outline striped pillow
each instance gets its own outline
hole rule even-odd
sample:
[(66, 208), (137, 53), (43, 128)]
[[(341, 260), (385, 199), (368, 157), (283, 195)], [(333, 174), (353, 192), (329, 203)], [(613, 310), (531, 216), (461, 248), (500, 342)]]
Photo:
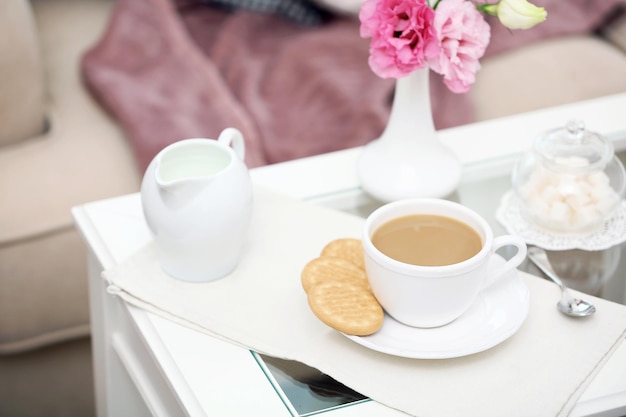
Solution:
[(199, 0), (204, 3), (216, 5), (229, 10), (233, 10), (244, 9), (260, 13), (279, 14), (297, 23), (305, 25), (317, 25), (322, 23), (330, 16), (329, 12), (308, 0)]

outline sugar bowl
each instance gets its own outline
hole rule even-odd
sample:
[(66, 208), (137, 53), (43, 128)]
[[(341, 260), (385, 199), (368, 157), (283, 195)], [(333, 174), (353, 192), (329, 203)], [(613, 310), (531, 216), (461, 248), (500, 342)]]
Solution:
[(551, 130), (536, 139), (531, 150), (520, 159), (514, 168), (512, 178), (514, 192), (520, 201), (523, 213), (528, 220), (546, 229), (560, 233), (577, 233), (590, 232), (600, 228), (619, 206), (626, 190), (626, 173), (620, 160), (615, 156), (613, 144), (602, 135), (586, 130), (584, 123), (579, 120), (572, 120), (563, 127)]

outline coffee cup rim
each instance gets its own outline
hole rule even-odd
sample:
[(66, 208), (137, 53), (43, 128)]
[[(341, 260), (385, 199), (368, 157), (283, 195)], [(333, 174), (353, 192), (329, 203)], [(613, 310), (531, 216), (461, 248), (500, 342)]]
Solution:
[[(493, 241), (493, 231), (485, 219), (473, 209), (459, 203), (447, 200), (434, 198), (414, 198), (400, 200), (383, 205), (370, 214), (367, 218), (363, 228), (363, 243), (366, 256), (369, 254), (373, 261), (384, 267), (400, 272), (405, 271), (409, 274), (419, 272), (425, 276), (431, 276), (452, 275), (456, 273), (463, 273), (476, 267), (489, 255)], [(482, 242), (482, 248), (477, 254), (466, 260), (454, 264), (438, 266), (428, 266), (409, 264), (394, 259), (386, 255), (377, 249), (371, 241), (371, 237), (374, 231), (383, 224), (393, 219), (412, 214), (430, 214), (451, 217), (467, 224), (471, 227), (480, 235)], [(453, 210), (464, 214), (462, 218), (446, 214)], [(416, 211), (406, 211), (417, 204), (426, 208)], [(445, 209), (445, 214), (434, 210), (435, 207)], [(471, 222), (465, 220), (469, 218)], [(480, 227), (479, 231), (476, 225)]]

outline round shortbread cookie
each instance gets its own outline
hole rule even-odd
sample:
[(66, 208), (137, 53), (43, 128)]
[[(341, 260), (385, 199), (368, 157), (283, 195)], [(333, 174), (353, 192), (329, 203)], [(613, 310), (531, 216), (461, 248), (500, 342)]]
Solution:
[(370, 291), (357, 284), (342, 282), (324, 282), (313, 286), (308, 293), (308, 303), (314, 314), (325, 324), (336, 330), (349, 335), (364, 336), (372, 334), (379, 330), (382, 325), (384, 317), (383, 309)]
[(340, 258), (327, 256), (323, 256), (314, 259), (306, 264), (301, 273), (301, 283), (306, 293), (311, 287), (319, 283), (331, 281), (350, 282), (360, 285), (368, 289), (369, 285), (365, 271), (351, 262)]
[(353, 263), (363, 269), (365, 269), (364, 261), (363, 246), (360, 239), (352, 238), (340, 238), (342, 239), (337, 239), (330, 242), (322, 249), (321, 256), (330, 256), (345, 259)]

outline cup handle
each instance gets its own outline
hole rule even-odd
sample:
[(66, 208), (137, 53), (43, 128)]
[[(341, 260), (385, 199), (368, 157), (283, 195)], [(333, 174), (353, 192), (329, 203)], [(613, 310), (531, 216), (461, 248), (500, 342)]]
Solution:
[(508, 271), (519, 266), (524, 260), (527, 254), (527, 247), (524, 241), (519, 237), (512, 235), (505, 235), (494, 238), (492, 249), (492, 255), (499, 249), (506, 246), (513, 246), (517, 248), (517, 252), (511, 258), (501, 265), (491, 273), (489, 275), (485, 280), (483, 284), (483, 288), (487, 288), (493, 284)]
[(243, 136), (241, 132), (234, 128), (230, 127), (223, 130), (220, 134), (218, 138), (218, 142), (227, 146), (231, 146), (237, 156), (243, 161), (245, 157), (245, 144)]

